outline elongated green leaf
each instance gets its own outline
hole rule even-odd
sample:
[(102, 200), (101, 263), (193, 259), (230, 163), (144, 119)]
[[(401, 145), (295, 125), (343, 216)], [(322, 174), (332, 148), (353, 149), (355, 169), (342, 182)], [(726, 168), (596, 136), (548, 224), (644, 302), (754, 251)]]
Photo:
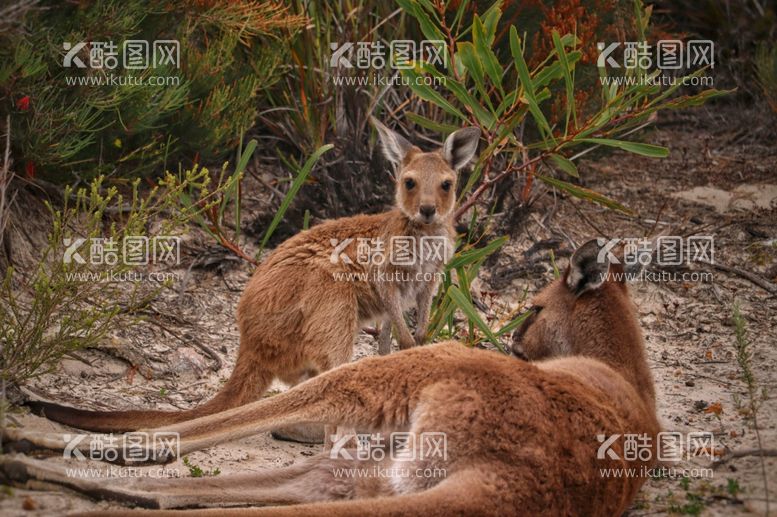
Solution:
[(464, 13), (466, 9), (469, 4), (469, 0), (461, 0), (459, 4), (454, 20), (451, 26), (453, 27), (457, 27), (461, 20)]
[(240, 153), (239, 159), (236, 170), (236, 173), (242, 173), (246, 168), (250, 159), (252, 156), (257, 146), (257, 142), (255, 139), (251, 139), (245, 149)]
[(429, 86), (418, 80), (421, 76), (415, 69), (405, 69), (401, 71), (403, 75), (409, 78), (410, 87), (414, 93), (423, 99), (432, 102), (447, 112), (459, 118), (463, 121), (467, 120), (466, 116), (449, 102), (439, 93)]
[(574, 163), (565, 157), (561, 155), (555, 153), (550, 155), (550, 159), (554, 166), (566, 173), (574, 177), (579, 178), (579, 174), (576, 167)]
[(474, 98), (467, 90), (464, 86), (452, 78), (449, 77), (445, 82), (445, 86), (455, 95), (462, 104), (470, 108), (480, 123), (490, 129), (495, 123), (495, 117)]
[(488, 36), (481, 20), (476, 14), (473, 23), (473, 41), (479, 58), (483, 65), (486, 72), (489, 76), (493, 84), (502, 92), (502, 77), (503, 71), (495, 55), (491, 49)]
[(664, 147), (655, 145), (636, 142), (618, 140), (601, 138), (585, 138), (577, 141), (608, 146), (618, 148), (632, 153), (649, 157), (667, 157), (669, 153), (668, 149)]
[(473, 43), (469, 42), (462, 42), (457, 45), (458, 54), (461, 59), (463, 64), (468, 72), (475, 82), (476, 86), (485, 95), (484, 71), (481, 62), (478, 58)]
[(235, 238), (237, 241), (240, 237), (241, 221), (241, 207), (240, 190), (241, 182), (239, 178), (245, 170), (257, 146), (257, 140), (251, 139), (245, 149), (240, 151), (237, 167), (235, 168), (233, 191), (230, 196), (234, 199)]
[(435, 121), (412, 112), (406, 112), (405, 115), (409, 120), (418, 125), (427, 129), (429, 129), (442, 134), (447, 135), (459, 129), (460, 126)]
[(451, 269), (455, 269), (463, 266), (472, 264), (489, 256), (507, 242), (508, 238), (504, 236), (493, 240), (486, 245), (480, 248), (475, 248), (463, 251), (459, 253), (449, 262), (448, 267)]
[(501, 117), (507, 109), (511, 107), (515, 103), (517, 92), (513, 91), (505, 96), (497, 108), (496, 107), (495, 114), (499, 117)]
[(495, 122), (495, 116), (491, 113), (476, 100), (462, 84), (451, 77), (445, 77), (433, 67), (425, 62), (419, 65), (422, 71), (436, 78), (440, 78), (445, 85), (458, 99), (463, 105), (468, 107), (474, 114), (480, 123), (488, 128), (492, 127)]
[(417, 2), (421, 5), (429, 12), (435, 12), (435, 8), (431, 1), (429, 0), (414, 0)]
[(538, 104), (546, 100), (550, 99), (551, 95), (549, 88), (543, 88), (537, 92), (536, 95), (536, 100)]
[(553, 139), (551, 128), (540, 108), (536, 98), (534, 88), (523, 53), (517, 31), (514, 25), (510, 27), (510, 44), (511, 50), (519, 77), (523, 90), (524, 96), (526, 99), (531, 113), (541, 131), (549, 138)]
[(537, 178), (549, 185), (564, 191), (576, 197), (597, 203), (608, 208), (620, 211), (629, 215), (634, 215), (632, 211), (619, 203), (595, 191), (554, 178), (540, 175), (536, 175)]
[(504, 348), (496, 336), (490, 328), (477, 312), (475, 308), (457, 286), (453, 285), (447, 291), (448, 295), (467, 318), (469, 322), (473, 323), (484, 333), (488, 340), (496, 346), (501, 352), (505, 353)]
[(475, 86), (481, 97), (487, 104), (489, 108), (493, 111), (493, 107), (490, 96), (486, 90), (485, 81), (485, 77), (483, 67), (474, 46), (471, 42), (463, 42), (458, 44), (457, 49), (457, 57), (461, 62), (469, 75), (474, 80)]
[(484, 34), (486, 35), (488, 47), (493, 47), (499, 20), (502, 14), (501, 6), (502, 4), (501, 0), (497, 0), (484, 14), (482, 19), (485, 30)]
[(534, 311), (528, 310), (519, 315), (504, 326), (495, 333), (496, 336), (500, 337), (511, 332), (520, 326), (528, 317), (532, 315)]
[(446, 290), (435, 314), (435, 319), (430, 322), (428, 334), (433, 341), (436, 338), (445, 326), (447, 323), (451, 329), (453, 327), (452, 316), (456, 309), (456, 306), (447, 294), (447, 290)]
[(536, 73), (533, 80), (535, 88), (539, 87), (546, 86), (551, 82), (562, 78), (561, 64), (557, 62), (554, 62), (545, 66)]
[(571, 73), (571, 66), (568, 60), (565, 48), (558, 33), (555, 29), (552, 34), (553, 40), (559, 60), (560, 65), (564, 78), (566, 94), (566, 108), (565, 131), (565, 136), (568, 132), (570, 119), (573, 114), (575, 118), (574, 123), (576, 128), (577, 126), (574, 93), (574, 86)]
[(439, 29), (437, 24), (433, 22), (428, 12), (421, 7), (415, 0), (397, 0), (397, 3), (407, 12), (417, 20), (424, 36), (429, 40), (445, 40), (445, 37)]
[(333, 148), (334, 144), (327, 144), (320, 147), (312, 154), (301, 168), (297, 172), (297, 174), (292, 183), (279, 208), (265, 233), (256, 256), (259, 258), (264, 248), (280, 222), (285, 214), (292, 201), (308, 177), (313, 167), (322, 155)]
[[(468, 303), (472, 305), (472, 298), (470, 290), (470, 278), (468, 269), (464, 267), (461, 267), (456, 269), (459, 291), (465, 295)], [(468, 336), (474, 336), (475, 334), (474, 329), (475, 323), (468, 316), (467, 323)], [(473, 276), (476, 276), (477, 272), (473, 272)]]

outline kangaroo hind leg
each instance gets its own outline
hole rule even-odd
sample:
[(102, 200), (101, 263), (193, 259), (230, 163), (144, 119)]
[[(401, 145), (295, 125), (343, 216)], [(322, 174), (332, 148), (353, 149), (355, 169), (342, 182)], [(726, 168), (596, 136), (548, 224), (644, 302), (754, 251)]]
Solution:
[[(0, 478), (6, 483), (25, 486), (43, 483), (60, 485), (92, 497), (111, 500), (139, 507), (162, 509), (202, 507), (227, 507), (241, 505), (288, 505), (349, 499), (367, 494), (375, 495), (381, 491), (377, 479), (363, 479), (343, 474), (346, 469), (353, 469), (355, 464), (352, 460), (321, 455), (301, 461), (291, 466), (277, 469), (269, 468), (262, 471), (206, 478), (157, 478), (143, 477), (123, 479), (95, 478), (72, 476), (68, 469), (52, 461), (37, 460), (21, 455), (6, 455), (0, 459)], [(359, 462), (359, 469), (367, 468), (369, 462)]]
[[(301, 443), (320, 444), (325, 442), (325, 427), (321, 424), (298, 424), (274, 429), (271, 433), (273, 438), (280, 440), (297, 442)], [(281, 380), (289, 384), (293, 387), (311, 378), (317, 374), (317, 371), (310, 369), (306, 370), (282, 377)]]

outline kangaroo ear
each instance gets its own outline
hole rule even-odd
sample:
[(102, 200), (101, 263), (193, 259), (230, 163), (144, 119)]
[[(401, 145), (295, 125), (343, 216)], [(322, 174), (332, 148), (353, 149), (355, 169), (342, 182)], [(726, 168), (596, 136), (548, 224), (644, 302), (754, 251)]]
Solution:
[(480, 129), (475, 127), (468, 127), (456, 131), (449, 135), (444, 143), (442, 151), (444, 159), (449, 163), (454, 170), (458, 170), (468, 164), (472, 159), (476, 153), (481, 133)]
[(597, 289), (603, 284), (607, 277), (610, 263), (606, 253), (601, 253), (602, 245), (596, 240), (590, 240), (577, 249), (571, 257), (570, 262), (565, 278), (565, 282), (568, 289), (578, 296), (587, 291)]
[(374, 117), (370, 116), (370, 120), (372, 124), (378, 132), (382, 150), (386, 159), (396, 165), (400, 165), (404, 159), (414, 147), (410, 142), (400, 135), (384, 125)]

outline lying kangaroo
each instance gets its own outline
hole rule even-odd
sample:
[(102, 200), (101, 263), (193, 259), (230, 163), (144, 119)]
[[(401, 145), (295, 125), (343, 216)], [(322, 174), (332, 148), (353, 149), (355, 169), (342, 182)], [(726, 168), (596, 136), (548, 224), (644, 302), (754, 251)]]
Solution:
[[(630, 433), (648, 435), (654, 444), (659, 427), (655, 413), (654, 389), (634, 308), (621, 277), (609, 273), (622, 272), (621, 266), (597, 263), (598, 245), (592, 240), (574, 254), (565, 273), (535, 297), (535, 312), (515, 334), (516, 346), (531, 358), (544, 358), (534, 364), (449, 341), (343, 365), (278, 395), (221, 413), (157, 430), (180, 432), (180, 454), (272, 429), (275, 425), (314, 421), (349, 425), (378, 432), (409, 431), (420, 444), (425, 433), (445, 433), (446, 455), (414, 456), (410, 459), (354, 460), (320, 455), (291, 467), (208, 479), (137, 479), (125, 484), (67, 477), (64, 470), (23, 456), (0, 458), (0, 472), (17, 482), (34, 479), (58, 483), (88, 494), (155, 508), (249, 505), (294, 505), (243, 509), (241, 515), (551, 515), (620, 516), (629, 506), (646, 477), (603, 476), (604, 468), (649, 468), (654, 461), (625, 461), (623, 441), (613, 442), (612, 453), (598, 459), (599, 437)], [(25, 439), (47, 448), (63, 448), (63, 437), (7, 429), (8, 439)], [(369, 469), (383, 466), (390, 476), (343, 476), (343, 469)], [(424, 476), (428, 472), (444, 472), (444, 477)]]
[[(456, 193), (457, 171), (471, 161), (477, 149), (480, 132), (478, 128), (465, 128), (452, 133), (437, 152), (423, 152), (373, 118), (386, 158), (398, 167), (396, 178), (396, 209), (376, 215), (362, 215), (328, 221), (300, 233), (278, 246), (257, 269), (244, 291), (237, 309), (240, 345), (235, 367), (227, 383), (209, 402), (188, 411), (133, 410), (101, 412), (81, 410), (44, 402), (30, 402), (34, 410), (53, 420), (82, 429), (109, 432), (155, 427), (188, 420), (239, 406), (258, 399), (276, 378), (293, 385), (350, 360), (356, 335), (365, 322), (384, 320), (379, 339), (379, 352), (384, 355), (390, 351), (392, 322), (396, 330), (400, 348), (405, 349), (422, 342), (426, 334), (430, 306), (446, 259), (451, 255), (453, 244), (452, 214)], [(321, 441), (320, 430), (303, 427), (278, 431), (278, 436), (301, 441)], [(413, 338), (404, 318), (404, 310), (417, 306), (417, 329)], [(364, 243), (375, 256), (364, 258)], [(410, 244), (401, 249), (401, 239)]]

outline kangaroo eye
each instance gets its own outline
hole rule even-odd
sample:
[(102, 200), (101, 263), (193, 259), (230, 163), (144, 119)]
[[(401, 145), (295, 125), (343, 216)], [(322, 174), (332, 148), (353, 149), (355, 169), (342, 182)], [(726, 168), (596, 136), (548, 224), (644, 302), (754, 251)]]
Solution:
[(452, 185), (451, 181), (447, 180), (446, 180), (441, 184), (441, 188), (445, 191), (449, 191)]
[(407, 178), (404, 183), (407, 190), (412, 190), (415, 186), (415, 182), (413, 179)]

